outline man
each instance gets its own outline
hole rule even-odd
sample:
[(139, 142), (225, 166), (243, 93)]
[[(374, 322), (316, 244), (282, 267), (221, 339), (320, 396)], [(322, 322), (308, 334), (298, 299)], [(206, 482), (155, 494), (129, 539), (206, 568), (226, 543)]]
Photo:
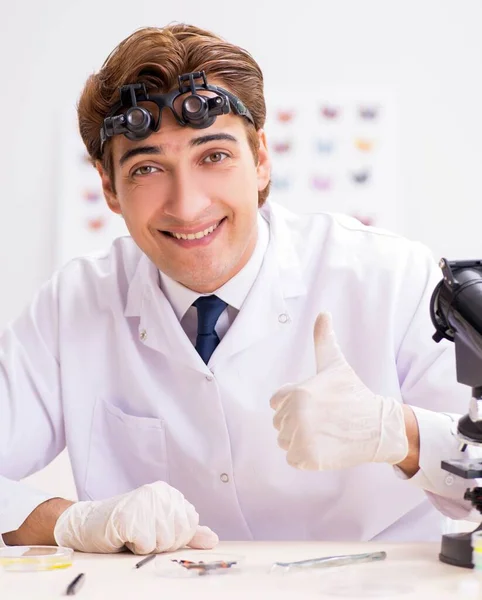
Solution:
[[(78, 106), (80, 133), (100, 176), (109, 209), (123, 216), (132, 237), (117, 239), (107, 254), (70, 261), (42, 288), (28, 310), (5, 331), (1, 340), (0, 403), (0, 529), (5, 544), (59, 544), (85, 551), (114, 552), (126, 547), (137, 553), (162, 552), (184, 546), (211, 548), (221, 539), (417, 540), (439, 536), (439, 513), (465, 518), (471, 508), (463, 499), (464, 485), (440, 469), (440, 459), (460, 456), (451, 429), (453, 418), (443, 412), (466, 408), (469, 391), (456, 384), (452, 347), (433, 343), (427, 303), (440, 274), (427, 249), (389, 233), (365, 227), (352, 219), (326, 215), (298, 216), (266, 202), (270, 175), (269, 153), (263, 128), (265, 120), (262, 72), (247, 52), (193, 26), (175, 25), (160, 29), (141, 29), (122, 42), (86, 84)], [(80, 501), (75, 503), (33, 490), (17, 481), (49, 463), (67, 444)]]

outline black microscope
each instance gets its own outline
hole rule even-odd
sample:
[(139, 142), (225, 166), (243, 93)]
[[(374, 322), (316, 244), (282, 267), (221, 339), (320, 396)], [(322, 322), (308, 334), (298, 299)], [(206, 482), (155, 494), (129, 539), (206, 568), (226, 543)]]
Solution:
[[(436, 329), (433, 339), (437, 342), (444, 338), (455, 343), (457, 381), (473, 388), (468, 413), (460, 418), (457, 425), (457, 437), (461, 443), (461, 450), (465, 451), (468, 445), (482, 446), (482, 260), (449, 261), (444, 258), (439, 262), (443, 275), (443, 279), (434, 290), (430, 304), (431, 319)], [(439, 557), (442, 562), (462, 567), (472, 568), (471, 533), (443, 534)], [(465, 479), (482, 478), (482, 460), (467, 459), (442, 461), (442, 469)], [(482, 487), (473, 487), (466, 490), (464, 497), (482, 514)], [(473, 531), (482, 531), (482, 524)]]

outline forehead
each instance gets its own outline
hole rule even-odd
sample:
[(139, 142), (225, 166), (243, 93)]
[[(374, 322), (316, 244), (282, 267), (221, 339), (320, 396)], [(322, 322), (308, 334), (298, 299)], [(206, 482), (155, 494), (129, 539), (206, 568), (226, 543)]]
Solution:
[(247, 133), (243, 118), (232, 114), (218, 116), (215, 121), (210, 127), (199, 129), (179, 125), (172, 113), (169, 109), (163, 109), (161, 123), (158, 131), (153, 133), (143, 140), (135, 141), (129, 140), (123, 135), (116, 135), (112, 141), (112, 152), (115, 160), (129, 149), (141, 146), (162, 146), (164, 153), (178, 153), (196, 148), (191, 145), (191, 140), (203, 136), (226, 133), (234, 137), (240, 145), (247, 144)]

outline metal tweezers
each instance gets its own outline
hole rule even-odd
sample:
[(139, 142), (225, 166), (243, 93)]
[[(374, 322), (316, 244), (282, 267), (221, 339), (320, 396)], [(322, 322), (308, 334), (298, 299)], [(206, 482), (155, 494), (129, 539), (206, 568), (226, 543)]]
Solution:
[(357, 563), (380, 561), (385, 559), (387, 555), (385, 551), (380, 552), (366, 553), (359, 554), (343, 555), (323, 557), (311, 559), (292, 562), (275, 562), (272, 567), (285, 567), (283, 568), (298, 567), (302, 568), (311, 567), (327, 567), (347, 565)]

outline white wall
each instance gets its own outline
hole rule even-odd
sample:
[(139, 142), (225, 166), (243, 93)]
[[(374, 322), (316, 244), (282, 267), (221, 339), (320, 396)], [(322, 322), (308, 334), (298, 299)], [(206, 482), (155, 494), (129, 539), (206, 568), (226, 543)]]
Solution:
[[(0, 328), (17, 313), (53, 269), (55, 192), (55, 118), (65, 105), (74, 105), (87, 75), (100, 67), (104, 58), (119, 41), (141, 25), (162, 25), (174, 20), (190, 22), (211, 29), (250, 50), (265, 72), (267, 86), (284, 80), (287, 86), (298, 86), (301, 99), (313, 77), (326, 84), (390, 84), (398, 87), (401, 111), (401, 171), (399, 197), (406, 217), (398, 230), (429, 245), (437, 257), (461, 258), (482, 257), (479, 228), (482, 217), (480, 166), (482, 162), (482, 68), (481, 0), (302, 0), (282, 6), (280, 2), (256, 0), (208, 3), (191, 0), (167, 3), (150, 0), (85, 0), (76, 3), (63, 0), (26, 0), (14, 3), (1, 0), (0, 39), (0, 130), (1, 134), (0, 155), (0, 273), (3, 292), (0, 296)], [(65, 456), (34, 479), (48, 489), (73, 491)]]
[(67, 105), (74, 105), (87, 75), (99, 67), (109, 51), (124, 37), (141, 25), (161, 25), (174, 20), (192, 22), (214, 30), (251, 51), (265, 70), (267, 85), (283, 80), (297, 86), (302, 97), (305, 85), (316, 77), (323, 83), (390, 83), (399, 89), (401, 108), (401, 173), (399, 197), (407, 218), (400, 228), (406, 235), (426, 242), (437, 256), (474, 257), (482, 255), (478, 238), (482, 184), (478, 169), (482, 162), (482, 77), (481, 0), (298, 0), (295, 10), (281, 9), (275, 1), (245, 0), (238, 12), (231, 3), (218, 2), (210, 12), (206, 4), (193, 0), (174, 2), (93, 0), (71, 3), (60, 0), (30, 0), (8, 4), (3, 0), (0, 24), (1, 123), (0, 168), (2, 191), (0, 198), (0, 270), (4, 292), (0, 298), (0, 327), (16, 314), (51, 271), (53, 263), (55, 193), (55, 116)]

